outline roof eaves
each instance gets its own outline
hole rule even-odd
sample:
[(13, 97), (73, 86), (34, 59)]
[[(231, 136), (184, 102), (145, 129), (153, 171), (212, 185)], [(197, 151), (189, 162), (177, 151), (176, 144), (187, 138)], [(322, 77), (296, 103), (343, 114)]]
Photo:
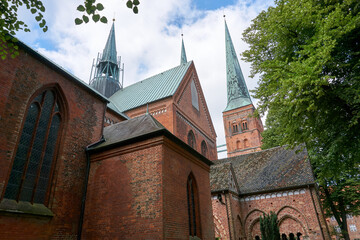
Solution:
[(105, 102), (109, 102), (109, 100), (104, 96), (97, 91), (92, 88), (87, 84), (83, 81), (66, 70), (62, 67), (46, 57), (41, 54), (37, 51), (32, 48), (21, 41), (19, 40), (16, 44), (25, 51), (32, 56), (41, 62), (47, 65), (48, 67), (61, 74), (68, 79), (69, 79), (75, 83), (82, 87), (86, 90), (97, 96), (99, 98)]
[(148, 133), (128, 139), (103, 146), (94, 148), (88, 148), (87, 151), (92, 153), (96, 153), (105, 150), (111, 149), (117, 147), (126, 145), (134, 143), (143, 140), (163, 135), (178, 144), (183, 148), (184, 148), (203, 162), (209, 166), (214, 164), (213, 163), (213, 162), (208, 159), (185, 143), (170, 132), (166, 129), (165, 128), (161, 128), (161, 129)]

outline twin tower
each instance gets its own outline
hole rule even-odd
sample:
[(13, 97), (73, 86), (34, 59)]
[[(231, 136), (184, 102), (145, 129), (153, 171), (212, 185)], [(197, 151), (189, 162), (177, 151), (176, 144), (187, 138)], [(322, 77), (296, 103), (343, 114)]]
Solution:
[[(231, 157), (249, 153), (261, 150), (261, 133), (263, 130), (261, 119), (253, 116), (255, 109), (250, 97), (249, 93), (233, 44), (227, 25), (225, 20), (226, 67), (227, 89), (227, 105), (223, 113), (223, 120), (226, 140), (227, 156)], [(114, 23), (113, 23), (104, 49), (102, 54), (99, 53), (96, 62), (93, 63), (90, 79), (90, 85), (99, 92), (108, 98), (116, 92), (123, 88), (123, 72), (124, 68), (121, 64), (121, 58), (117, 56), (115, 37)], [(181, 57), (181, 63), (186, 62), (186, 55), (183, 41), (182, 40)], [(120, 83), (120, 73), (122, 76), (122, 80)]]

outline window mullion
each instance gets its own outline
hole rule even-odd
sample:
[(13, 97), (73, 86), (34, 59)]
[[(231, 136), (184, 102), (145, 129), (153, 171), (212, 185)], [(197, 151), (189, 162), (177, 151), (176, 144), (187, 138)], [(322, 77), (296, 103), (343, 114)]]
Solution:
[(31, 199), (31, 203), (33, 203), (36, 190), (38, 183), (39, 178), (41, 170), (47, 144), (48, 140), (48, 136), (50, 131), (51, 124), (53, 120), (54, 114), (55, 116), (54, 111), (56, 103), (56, 95), (55, 97), (50, 116), (51, 116), (48, 122), (48, 123), (45, 136), (45, 140), (43, 144), (42, 149), (41, 158), (40, 158), (37, 172), (35, 182)]
[[(39, 124), (40, 118), (42, 111), (42, 104), (39, 104), (39, 110), (35, 126), (33, 131), (32, 136), (28, 150), (26, 157), (26, 164), (25, 164), (19, 187), (18, 195), (16, 197), (16, 201), (19, 201), (22, 189), (26, 175), (30, 159), (30, 155), (32, 151), (32, 149), (34, 142), (37, 130)], [(43, 103), (43, 98), (42, 101)]]

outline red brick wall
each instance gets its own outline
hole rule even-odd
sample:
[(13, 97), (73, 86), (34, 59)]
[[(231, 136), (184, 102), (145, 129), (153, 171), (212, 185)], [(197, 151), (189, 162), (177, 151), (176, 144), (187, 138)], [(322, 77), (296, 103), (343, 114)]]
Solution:
[(221, 194), (222, 198), (222, 202), (217, 198), (218, 194), (212, 196), (212, 203), (213, 213), (214, 217), (215, 237), (222, 239), (230, 239), (229, 227), (229, 223), (227, 211), (225, 201), (225, 195)]
[[(227, 146), (228, 157), (232, 157), (235, 156), (249, 153), (261, 150), (261, 132), (263, 131), (263, 127), (260, 119), (249, 116), (254, 113), (254, 107), (252, 104), (243, 107), (228, 111), (223, 113), (223, 117), (225, 134)], [(243, 120), (247, 121), (248, 130), (243, 130), (240, 133), (240, 128)], [(237, 134), (233, 134), (233, 126), (232, 128), (233, 123), (240, 124), (238, 127), (239, 132)], [(245, 145), (245, 138), (247, 143)]]
[[(175, 135), (187, 143), (187, 135), (190, 129), (194, 132), (196, 141), (196, 150), (201, 153), (201, 143), (204, 139), (208, 149), (208, 153), (207, 157), (211, 160), (217, 160), (216, 135), (203, 93), (201, 87), (196, 71), (195, 66), (191, 65), (188, 71), (174, 96), (174, 119), (176, 119), (176, 124)], [(197, 92), (198, 97), (199, 111), (194, 107), (192, 103), (191, 86), (191, 82), (194, 82)]]
[[(207, 146), (208, 151), (207, 158), (211, 160), (217, 160), (216, 135), (209, 113), (196, 72), (194, 65), (192, 65), (186, 74), (178, 89), (173, 97), (171, 97), (150, 103), (146, 106), (143, 106), (124, 112), (131, 118), (145, 114), (148, 108), (149, 113), (161, 123), (167, 129), (176, 136), (186, 143), (187, 143), (187, 135), (190, 130), (194, 132), (196, 140), (196, 150), (201, 153), (201, 142), (204, 140)], [(191, 80), (195, 82), (196, 87), (199, 98), (199, 110), (192, 106), (191, 90), (191, 86), (190, 88)]]
[(112, 150), (99, 153), (91, 156), (91, 165), (86, 204), (85, 219), (83, 231), (83, 239), (100, 239), (104, 238), (117, 239), (163, 239), (163, 215), (162, 176), (162, 148), (159, 144), (159, 139), (154, 139), (131, 145), (117, 148)]
[(302, 236), (308, 235), (311, 240), (324, 239), (329, 239), (329, 236), (327, 232), (326, 226), (322, 225), (323, 214), (317, 210), (318, 201), (311, 191), (305, 187), (304, 189), (291, 190), (251, 196), (240, 199), (241, 208), (242, 210), (241, 217), (247, 237), (256, 237), (251, 234), (257, 231), (257, 222), (262, 214), (265, 213), (275, 212), (278, 216), (280, 224), (280, 234), (284, 233), (288, 235), (290, 232), (295, 234), (298, 232), (302, 233)]
[(187, 182), (188, 176), (192, 173), (195, 179), (198, 191), (201, 228), (201, 239), (206, 239), (213, 240), (214, 238), (213, 217), (211, 205), (209, 170), (209, 166), (199, 160), (170, 141), (165, 141), (163, 168), (164, 208), (164, 235), (165, 239), (189, 239), (188, 207), (187, 204)]
[(126, 119), (113, 111), (111, 109), (107, 108), (106, 110), (104, 122), (104, 127), (117, 123), (123, 121), (127, 120)]
[(93, 96), (85, 89), (37, 60), (30, 55), (20, 50), (20, 56), (14, 59), (8, 58), (4, 61), (0, 61), (0, 186), (0, 192), (3, 196), (7, 180), (10, 173), (17, 144), (27, 108), (31, 97), (47, 87), (55, 87), (60, 93), (64, 99), (65, 111), (64, 127), (61, 136), (61, 140), (53, 177), (52, 186), (48, 207), (55, 215), (54, 217), (40, 217), (32, 215), (17, 214), (0, 212), (0, 228), (1, 236), (5, 239), (54, 239), (75, 238), (78, 230), (78, 224), (80, 213), (82, 192), (84, 184), (85, 168), (86, 163), (84, 147), (100, 139), (105, 105), (101, 100)]
[(99, 239), (103, 238), (120, 239), (189, 239), (186, 184), (188, 175), (192, 172), (195, 177), (199, 191), (200, 216), (202, 231), (202, 239), (214, 239), (212, 216), (212, 211), (210, 201), (209, 167), (166, 138), (162, 137), (158, 137), (151, 139), (93, 155), (88, 189), (83, 239)]

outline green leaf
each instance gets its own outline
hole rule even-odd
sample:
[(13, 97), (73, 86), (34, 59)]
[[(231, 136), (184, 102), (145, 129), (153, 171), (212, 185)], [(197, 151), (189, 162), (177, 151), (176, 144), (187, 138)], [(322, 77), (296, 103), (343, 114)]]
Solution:
[(83, 12), (85, 11), (85, 7), (83, 5), (79, 5), (77, 8), (78, 11)]
[(100, 18), (100, 15), (98, 14), (96, 14), (92, 16), (92, 18), (94, 22), (98, 22)]
[(105, 18), (104, 16), (100, 18), (100, 22), (105, 23), (107, 23), (108, 22), (106, 16)]
[(132, 8), (133, 6), (133, 4), (131, 0), (128, 0), (126, 4), (126, 5), (128, 8)]
[(42, 29), (45, 25), (46, 23), (47, 22), (43, 19), (41, 23), (39, 25)]
[(102, 4), (100, 3), (99, 2), (96, 6), (96, 7), (98, 11), (102, 11), (104, 8)]
[(37, 22), (41, 21), (42, 17), (39, 15), (35, 17), (36, 21), (39, 21)]
[(82, 24), (83, 22), (83, 20), (79, 18), (76, 18), (75, 20), (75, 24), (78, 25)]
[(45, 28), (43, 28), (43, 32), (47, 32), (48, 30), (48, 26), (45, 26)]
[(83, 15), (82, 18), (85, 23), (88, 23), (89, 22), (89, 18), (85, 15)]
[(138, 7), (136, 6), (134, 6), (133, 11), (135, 14), (138, 14)]
[(30, 10), (32, 14), (35, 14), (37, 11), (38, 10), (34, 8), (30, 8), (32, 9)]
[(133, 0), (133, 4), (136, 5), (136, 6), (140, 4), (139, 0)]

